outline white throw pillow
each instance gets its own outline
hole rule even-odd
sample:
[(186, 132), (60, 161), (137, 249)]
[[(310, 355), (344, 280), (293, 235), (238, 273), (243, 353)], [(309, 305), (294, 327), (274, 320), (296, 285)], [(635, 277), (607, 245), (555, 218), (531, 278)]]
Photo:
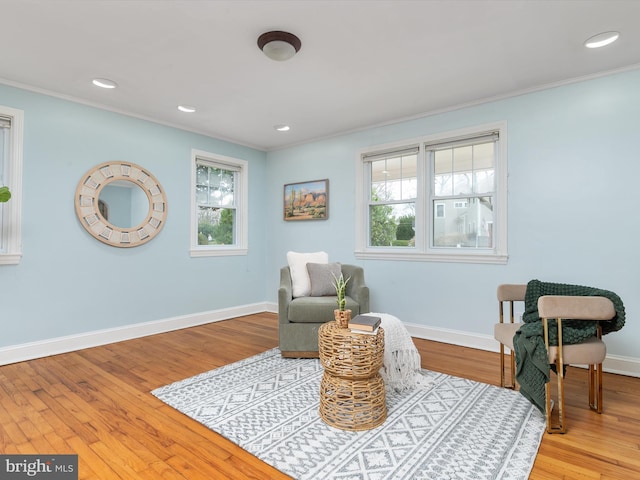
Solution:
[(313, 263), (328, 264), (328, 253), (324, 252), (304, 253), (293, 252), (291, 251), (287, 253), (287, 261), (290, 269), (292, 282), (292, 296), (295, 297), (309, 296), (311, 287), (309, 275), (306, 267), (307, 263)]

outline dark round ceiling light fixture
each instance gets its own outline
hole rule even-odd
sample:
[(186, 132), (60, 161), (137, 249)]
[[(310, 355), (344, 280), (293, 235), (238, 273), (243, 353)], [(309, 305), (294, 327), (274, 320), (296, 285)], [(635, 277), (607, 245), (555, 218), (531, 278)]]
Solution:
[(282, 31), (270, 31), (259, 36), (257, 42), (259, 48), (269, 58), (276, 61), (284, 61), (289, 59), (295, 55), (301, 48), (301, 42), (298, 37), (290, 33)]

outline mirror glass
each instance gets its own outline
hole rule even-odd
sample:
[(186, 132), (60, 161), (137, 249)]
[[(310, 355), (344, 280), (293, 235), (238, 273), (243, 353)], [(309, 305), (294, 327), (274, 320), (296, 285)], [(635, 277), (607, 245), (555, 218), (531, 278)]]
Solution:
[(99, 195), (99, 210), (103, 217), (111, 224), (119, 228), (128, 229), (138, 226), (144, 221), (148, 214), (149, 210), (149, 204), (147, 196), (140, 186), (130, 181), (120, 180), (116, 180), (104, 186)]

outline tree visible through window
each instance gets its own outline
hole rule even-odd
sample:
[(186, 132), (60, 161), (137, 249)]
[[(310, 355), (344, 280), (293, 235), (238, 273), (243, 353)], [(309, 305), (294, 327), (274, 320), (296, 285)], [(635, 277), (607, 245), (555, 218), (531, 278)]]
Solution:
[(198, 230), (198, 245), (230, 245), (234, 243), (235, 199), (234, 191), (235, 175), (234, 171), (199, 163), (197, 167), (197, 181), (196, 185)]
[(0, 187), (7, 187), (10, 192), (10, 199), (6, 202), (0, 202), (0, 264), (18, 264), (22, 256), (21, 247), (21, 200), (23, 133), (23, 111), (0, 105)]
[[(368, 159), (367, 163), (370, 179), (370, 202), (369, 210), (370, 242), (371, 246), (391, 246), (408, 245), (411, 238), (406, 238), (408, 231), (405, 226), (400, 226), (400, 220), (405, 218), (405, 225), (408, 218), (415, 218), (415, 207), (417, 188), (417, 148), (405, 151), (395, 152), (384, 155), (376, 155)], [(400, 227), (401, 237), (396, 236)]]
[(193, 192), (192, 243), (191, 256), (228, 255), (246, 254), (248, 165), (246, 161), (210, 154), (206, 152), (193, 151)]

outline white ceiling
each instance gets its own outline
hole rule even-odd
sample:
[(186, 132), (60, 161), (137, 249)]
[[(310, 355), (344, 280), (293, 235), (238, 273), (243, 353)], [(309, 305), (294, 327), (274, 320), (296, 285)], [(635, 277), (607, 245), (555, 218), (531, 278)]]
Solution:
[[(616, 70), (640, 67), (640, 1), (482, 0), (342, 0), (254, 1), (232, 0), (0, 0), (0, 82), (53, 94), (265, 150), (271, 150), (366, 127), (383, 124)], [(276, 62), (265, 57), (256, 45), (258, 35), (270, 30), (284, 30), (294, 33), (303, 41), (301, 51), (288, 62)], [(620, 30), (621, 40), (598, 51), (583, 48), (585, 38), (607, 30)], [(90, 84), (94, 77), (106, 77), (119, 83), (116, 90), (102, 90)], [(180, 113), (176, 108), (180, 103), (197, 107), (195, 114)], [(274, 124), (291, 124), (289, 133), (276, 132)]]

